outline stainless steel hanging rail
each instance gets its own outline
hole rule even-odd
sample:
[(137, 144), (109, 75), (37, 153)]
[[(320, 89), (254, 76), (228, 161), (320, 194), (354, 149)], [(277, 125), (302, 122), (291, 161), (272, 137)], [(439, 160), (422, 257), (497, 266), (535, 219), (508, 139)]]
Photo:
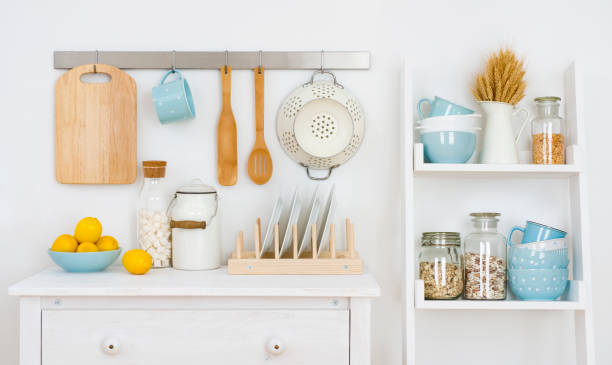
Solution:
[[(178, 69), (218, 69), (226, 65), (226, 52), (182, 52), (178, 51), (156, 52), (102, 51), (54, 51), (54, 69), (69, 69), (81, 65), (98, 63), (111, 65), (124, 69), (171, 69), (173, 66)], [(283, 52), (230, 52), (228, 54), (228, 64), (234, 69), (253, 69), (261, 65), (265, 69), (288, 70), (311, 70), (323, 68), (329, 70), (366, 70), (370, 68), (370, 51), (341, 52), (329, 51)], [(324, 65), (320, 64), (324, 57)]]

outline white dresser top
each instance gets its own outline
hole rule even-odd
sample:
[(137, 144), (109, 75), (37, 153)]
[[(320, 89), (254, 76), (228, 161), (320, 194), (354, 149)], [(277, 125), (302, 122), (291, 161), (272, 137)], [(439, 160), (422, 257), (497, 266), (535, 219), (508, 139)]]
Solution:
[(370, 274), (354, 275), (228, 275), (226, 267), (209, 271), (184, 271), (172, 269), (151, 269), (146, 275), (131, 275), (120, 266), (112, 266), (102, 272), (92, 273), (68, 273), (57, 267), (52, 267), (30, 277), (8, 288), (9, 295), (20, 296), (241, 296), (264, 297), (374, 297), (380, 295), (380, 287)]

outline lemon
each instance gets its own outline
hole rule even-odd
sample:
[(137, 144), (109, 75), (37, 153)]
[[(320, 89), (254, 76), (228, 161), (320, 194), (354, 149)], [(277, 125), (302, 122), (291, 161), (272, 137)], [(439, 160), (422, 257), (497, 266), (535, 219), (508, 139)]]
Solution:
[(145, 274), (151, 268), (152, 264), (152, 256), (145, 251), (141, 249), (134, 249), (126, 252), (123, 256), (122, 263), (126, 270), (132, 274), (139, 275)]
[(74, 235), (76, 239), (79, 243), (88, 242), (97, 242), (101, 236), (102, 230), (102, 226), (96, 218), (88, 217), (80, 220), (77, 225), (75, 229)]
[(98, 247), (92, 242), (83, 242), (81, 243), (80, 243), (76, 250), (77, 253), (88, 252), (95, 252), (99, 251)]
[(119, 248), (118, 243), (116, 239), (114, 237), (110, 236), (102, 236), (97, 242), (96, 244), (99, 250), (102, 251), (106, 251), (115, 250)]
[(76, 239), (72, 236), (67, 234), (63, 234), (58, 236), (52, 245), (51, 250), (61, 252), (75, 252), (78, 244)]

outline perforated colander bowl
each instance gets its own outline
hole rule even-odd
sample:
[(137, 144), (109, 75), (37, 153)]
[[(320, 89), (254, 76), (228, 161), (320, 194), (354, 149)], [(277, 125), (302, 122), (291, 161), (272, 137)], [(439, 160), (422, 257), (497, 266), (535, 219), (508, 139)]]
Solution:
[[(278, 111), (277, 120), (277, 134), (281, 145), (289, 156), (305, 168), (309, 177), (315, 180), (323, 180), (329, 177), (332, 170), (347, 161), (356, 153), (363, 139), (365, 122), (363, 111), (357, 99), (341, 85), (336, 80), (335, 76), (330, 72), (317, 70), (309, 82), (295, 89), (285, 100)], [(327, 175), (323, 177), (315, 177), (311, 174), (311, 170), (327, 170)], [(317, 75), (330, 76), (333, 80), (314, 80)]]

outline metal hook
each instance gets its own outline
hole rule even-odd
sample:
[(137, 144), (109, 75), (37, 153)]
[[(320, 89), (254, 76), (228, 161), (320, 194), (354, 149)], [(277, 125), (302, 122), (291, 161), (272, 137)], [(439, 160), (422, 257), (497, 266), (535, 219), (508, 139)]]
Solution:
[(175, 50), (171, 51), (173, 52), (172, 71), (172, 73), (175, 73), (176, 71), (176, 52)]
[(259, 74), (263, 73), (262, 72), (262, 52), (263, 54), (262, 50), (259, 50), (258, 54), (259, 60)]
[(321, 57), (321, 62), (320, 71), (321, 73), (324, 72), (324, 50), (321, 50), (320, 59)]
[(227, 70), (228, 65), (229, 51), (227, 50), (225, 50), (225, 74), (229, 73), (228, 72), (228, 68)]
[(95, 53), (95, 62), (93, 66), (93, 72), (96, 73), (97, 73), (97, 70), (96, 65), (98, 64), (99, 60), (99, 52), (96, 48)]

